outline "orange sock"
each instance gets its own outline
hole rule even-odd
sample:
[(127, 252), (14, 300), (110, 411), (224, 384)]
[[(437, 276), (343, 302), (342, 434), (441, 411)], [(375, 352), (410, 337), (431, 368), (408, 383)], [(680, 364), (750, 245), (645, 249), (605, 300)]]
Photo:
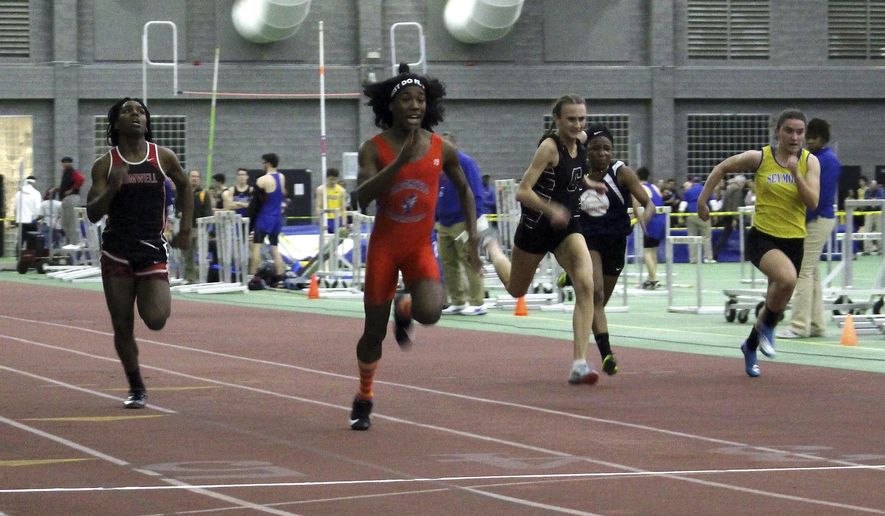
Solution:
[(372, 388), (375, 373), (379, 360), (371, 363), (365, 363), (361, 361), (358, 361), (360, 380), (360, 387), (358, 397), (362, 399), (371, 400), (374, 396)]

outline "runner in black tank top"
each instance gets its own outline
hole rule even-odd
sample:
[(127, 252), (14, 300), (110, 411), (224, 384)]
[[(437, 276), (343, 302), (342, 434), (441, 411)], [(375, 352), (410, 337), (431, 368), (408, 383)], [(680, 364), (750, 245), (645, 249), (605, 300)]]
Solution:
[(645, 208), (640, 222), (644, 228), (653, 215), (655, 208), (634, 171), (621, 161), (613, 160), (613, 138), (611, 133), (604, 125), (593, 125), (588, 130), (587, 152), (588, 156), (588, 177), (592, 180), (606, 183), (607, 189), (604, 194), (589, 189), (580, 195), (580, 225), (593, 263), (594, 305), (593, 332), (602, 361), (603, 371), (610, 375), (618, 373), (618, 365), (610, 347), (605, 307), (611, 296), (624, 266), (628, 235), (632, 233), (630, 218), (626, 210), (632, 205), (632, 197)]
[(103, 236), (103, 253), (112, 259), (129, 261), (136, 273), (154, 264), (166, 263), (167, 255), (163, 233), (166, 221), (165, 212), (165, 175), (159, 162), (158, 147), (153, 143), (148, 143), (146, 156), (139, 162), (135, 163), (125, 160), (117, 147), (110, 149), (111, 163), (107, 173), (109, 177), (114, 166), (128, 165), (128, 171), (119, 190), (112, 200), (107, 213), (108, 218)]
[(496, 239), (486, 236), (481, 241), (508, 293), (517, 298), (524, 296), (530, 287), (539, 264), (547, 252), (552, 252), (558, 262), (575, 281), (575, 310), (573, 320), (573, 364), (567, 381), (572, 384), (594, 384), (600, 376), (587, 362), (586, 355), (593, 317), (593, 266), (576, 218), (577, 197), (583, 185), (605, 191), (604, 184), (589, 182), (586, 177), (585, 134), (586, 107), (583, 98), (571, 95), (565, 95), (556, 100), (553, 110), (556, 132), (542, 140), (520, 182), (516, 197), (523, 207), (523, 215), (515, 235), (511, 261), (503, 252)]
[(182, 214), (180, 232), (170, 241), (174, 248), (185, 248), (189, 244), (193, 206), (193, 193), (173, 151), (152, 144), (150, 113), (140, 100), (127, 97), (117, 102), (108, 112), (107, 141), (114, 148), (95, 162), (92, 168), (92, 186), (88, 194), (87, 215), (94, 224), (107, 215), (107, 225), (103, 235), (101, 263), (104, 292), (114, 331), (114, 344), (129, 384), (129, 394), (124, 403), (125, 408), (143, 408), (146, 403), (146, 389), (140, 373), (137, 347), (134, 335), (134, 307), (138, 305), (138, 314), (149, 329), (158, 330), (164, 326), (172, 310), (166, 262), (167, 257), (163, 232), (165, 224), (165, 178), (169, 177), (177, 187), (177, 204)]
[(555, 144), (558, 154), (558, 163), (552, 167), (545, 168), (532, 188), (533, 192), (547, 204), (552, 202), (563, 206), (570, 214), (570, 219), (565, 228), (553, 228), (549, 218), (536, 209), (523, 205), (521, 219), (513, 241), (522, 249), (534, 254), (552, 252), (568, 235), (579, 231), (578, 220), (578, 196), (585, 186), (583, 180), (586, 170), (586, 153), (584, 144), (579, 141), (576, 142), (576, 153), (573, 158), (558, 136), (554, 134), (549, 137)]

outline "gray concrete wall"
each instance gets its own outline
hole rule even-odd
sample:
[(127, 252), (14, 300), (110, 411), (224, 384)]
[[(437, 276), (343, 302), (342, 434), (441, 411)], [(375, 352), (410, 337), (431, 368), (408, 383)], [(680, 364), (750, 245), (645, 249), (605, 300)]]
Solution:
[[(447, 118), (441, 128), (457, 131), (462, 147), (496, 178), (519, 177), (528, 163), (553, 98), (569, 91), (590, 98), (590, 113), (630, 114), (631, 146), (641, 145), (642, 156), (634, 156), (660, 177), (683, 177), (686, 166), (686, 116), (694, 112), (776, 112), (791, 104), (830, 121), (842, 161), (861, 166), (866, 175), (885, 162), (880, 143), (885, 135), (885, 69), (871, 61), (829, 61), (826, 57), (826, 0), (786, 0), (771, 3), (771, 59), (743, 61), (688, 60), (685, 47), (685, 0), (529, 0), (520, 19), (504, 40), (484, 45), (464, 45), (450, 37), (441, 23), (445, 0), (325, 0), (312, 2), (310, 15), (294, 38), (265, 46), (251, 43), (236, 35), (229, 17), (233, 1), (157, 0), (147, 3), (112, 0), (32, 0), (32, 59), (0, 61), (0, 114), (32, 114), (35, 128), (35, 169), (55, 170), (60, 155), (72, 154), (81, 168), (88, 170), (93, 154), (92, 121), (121, 96), (141, 96), (140, 34), (143, 23), (150, 19), (174, 19), (179, 25), (179, 91), (210, 91), (214, 48), (221, 47), (219, 90), (230, 92), (317, 93), (317, 21), (325, 21), (326, 91), (341, 94), (360, 92), (360, 83), (372, 74), (381, 79), (390, 73), (389, 25), (398, 21), (421, 21), (426, 31), (430, 74), (440, 78), (448, 87)], [(231, 173), (236, 165), (255, 165), (263, 152), (277, 151), (286, 167), (320, 169), (318, 99), (222, 99), (218, 101), (214, 169)], [(187, 115), (188, 167), (204, 168), (207, 160), (209, 101), (207, 97), (174, 94), (169, 69), (151, 69), (149, 73), (149, 106), (154, 113)], [(345, 97), (327, 100), (328, 165), (341, 167), (341, 152), (351, 151), (375, 132), (370, 111), (362, 98)], [(151, 43), (153, 59), (169, 60), (172, 50), (157, 33)], [(400, 36), (398, 54), (411, 61), (416, 38), (406, 33)]]

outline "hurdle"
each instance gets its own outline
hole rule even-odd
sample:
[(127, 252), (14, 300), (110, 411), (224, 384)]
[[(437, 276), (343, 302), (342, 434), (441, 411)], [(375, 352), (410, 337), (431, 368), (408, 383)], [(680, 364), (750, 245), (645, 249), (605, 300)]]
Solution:
[[(705, 314), (716, 313), (720, 311), (721, 307), (703, 306), (702, 286), (703, 242), (704, 237), (700, 236), (676, 236), (670, 235), (666, 240), (666, 267), (667, 289), (668, 312), (677, 313)], [(696, 245), (699, 254), (695, 255), (699, 258), (695, 264), (696, 272), (696, 283), (695, 287), (696, 295), (696, 304), (692, 306), (675, 306), (673, 299), (673, 246), (676, 244)]]
[[(186, 285), (176, 285), (171, 287), (172, 291), (182, 293), (213, 294), (218, 293), (245, 292), (248, 279), (247, 266), (249, 258), (249, 220), (232, 211), (222, 210), (211, 216), (197, 218), (197, 247), (196, 258), (199, 269), (199, 283)], [(219, 282), (208, 283), (210, 228), (215, 230), (216, 256), (219, 269)], [(185, 255), (184, 260), (194, 258)]]
[(84, 242), (83, 246), (72, 249), (62, 247), (59, 251), (69, 256), (73, 265), (63, 266), (46, 266), (47, 276), (52, 278), (70, 282), (96, 282), (101, 281), (101, 270), (99, 264), (101, 253), (101, 233), (104, 227), (105, 218), (94, 224), (88, 220), (86, 208), (79, 207), (75, 209), (75, 215), (78, 221), (78, 225), (81, 229), (81, 242)]
[(753, 220), (755, 213), (755, 206), (744, 206), (738, 208), (738, 222), (739, 240), (740, 260), (739, 264), (741, 283), (749, 283), (752, 288), (757, 282), (764, 283), (767, 281), (763, 278), (756, 278), (756, 270), (754, 266), (749, 266), (749, 279), (746, 275), (745, 270), (747, 266), (746, 259), (746, 233), (748, 225), (747, 222), (749, 218), (749, 226), (752, 226)]

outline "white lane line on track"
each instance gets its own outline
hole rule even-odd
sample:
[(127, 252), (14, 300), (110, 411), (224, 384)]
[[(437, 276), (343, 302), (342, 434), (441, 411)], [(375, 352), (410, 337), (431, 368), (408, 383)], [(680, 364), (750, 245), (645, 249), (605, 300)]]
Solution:
[(849, 466), (839, 466), (719, 469), (693, 470), (676, 470), (620, 472), (567, 473), (463, 476), (400, 478), (287, 482), (215, 484), (194, 484), (161, 486), (71, 487), (43, 488), (0, 489), (0, 494), (21, 493), (45, 493), (127, 491), (156, 491), (200, 488), (206, 489), (277, 488), (364, 485), (399, 484), (445, 482), (508, 481), (539, 480), (635, 478), (648, 477), (721, 475), (726, 474), (790, 473), (799, 472), (821, 472), (874, 469), (879, 470), (885, 469), (885, 464), (853, 467)]
[[(114, 400), (119, 402), (120, 398), (116, 396), (110, 395), (102, 392), (84, 388), (79, 386), (59, 381), (54, 379), (24, 371), (0, 365), (0, 370), (3, 370), (32, 378), (41, 381), (92, 395)], [(150, 403), (146, 408), (170, 414), (178, 413), (175, 410), (169, 409)], [(5, 336), (3, 337), (14, 339), (13, 337)]]
[[(0, 423), (8, 425), (18, 429), (49, 440), (119, 466), (128, 468), (132, 471), (142, 473), (126, 461), (106, 454), (94, 449), (64, 438), (38, 429), (4, 417), (0, 415)], [(158, 486), (162, 487), (172, 487), (189, 490), (189, 491), (237, 505), (239, 507), (284, 516), (296, 514), (267, 507), (244, 500), (210, 491), (206, 487), (189, 485), (174, 479), (160, 478), (161, 481), (171, 484), (173, 486)]]
[[(578, 414), (518, 403), (484, 398), (405, 384), (376, 380), (375, 383), (430, 394), (481, 403), (514, 408), (556, 416), (606, 424), (721, 445), (746, 448), (791, 458), (799, 458), (846, 466), (866, 466), (860, 463), (829, 458), (816, 455), (755, 445), (650, 426)], [(141, 342), (174, 349), (293, 370), (351, 381), (359, 379), (357, 377), (289, 364), (213, 351), (146, 339), (136, 339)], [(112, 337), (112, 333), (50, 322), (0, 315), (0, 319), (8, 319), (42, 325), (71, 329)], [(300, 401), (313, 402), (336, 408), (342, 408), (341, 406), (292, 397)], [(63, 349), (73, 353), (82, 353), (74, 350)], [(96, 356), (83, 353), (87, 356)], [(376, 415), (382, 418), (387, 416)]]
[[(658, 476), (680, 481), (786, 500), (858, 511), (885, 514), (878, 509), (784, 494), (676, 475), (659, 474)], [(573, 454), (493, 437), (379, 414), (372, 414), (377, 418), (415, 427), (464, 437), (547, 454), (554, 456), (576, 458)], [(322, 401), (294, 396), (248, 386), (188, 374), (152, 366), (142, 366), (168, 374), (268, 395), (341, 410), (349, 410), (349, 408)], [(789, 453), (774, 449), (761, 447), (751, 447), (757, 449), (844, 465), (869, 468), (868, 465), (859, 464), (813, 456), (809, 454)], [(11, 337), (15, 341), (24, 342), (43, 347), (103, 360), (113, 360), (108, 358), (49, 344)], [(578, 456), (582, 461), (631, 472), (645, 472), (645, 470), (622, 464), (605, 461), (585, 456)], [(746, 447), (750, 445), (696, 436), (700, 439)], [(663, 431), (665, 433), (678, 435), (691, 438), (691, 434)], [(196, 351), (200, 350), (173, 345), (168, 346)], [(616, 424), (639, 427), (631, 424), (612, 422)], [(494, 404), (494, 400), (477, 399)], [(654, 431), (661, 431), (652, 427), (642, 427)], [(344, 375), (332, 374), (337, 377), (351, 378)], [(486, 494), (482, 491), (475, 491), (479, 494)], [(234, 358), (243, 358), (232, 355), (228, 355)], [(599, 420), (606, 423), (611, 420)], [(565, 413), (561, 415), (574, 415)]]

